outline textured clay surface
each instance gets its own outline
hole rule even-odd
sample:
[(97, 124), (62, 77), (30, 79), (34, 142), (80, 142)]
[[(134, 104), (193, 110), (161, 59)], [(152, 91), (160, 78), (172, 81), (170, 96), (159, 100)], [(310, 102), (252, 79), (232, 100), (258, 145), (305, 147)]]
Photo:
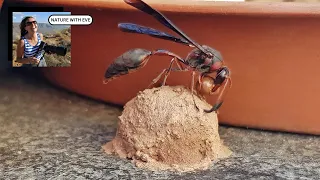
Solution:
[(168, 86), (163, 86), (158, 88), (148, 89), (141, 92), (134, 98), (125, 105), (123, 113), (119, 118), (118, 129), (115, 139), (105, 145), (104, 148), (108, 154), (116, 154), (123, 158), (127, 158), (132, 159), (138, 167), (148, 168), (154, 170), (166, 170), (164, 169), (183, 171), (189, 171), (197, 169), (207, 169), (211, 163), (211, 161), (221, 157), (225, 157), (230, 155), (231, 151), (223, 145), (218, 132), (218, 119), (216, 113), (205, 113), (202, 109), (211, 109), (210, 105), (194, 96), (194, 98), (199, 110), (194, 105), (191, 92), (181, 86), (172, 87)]

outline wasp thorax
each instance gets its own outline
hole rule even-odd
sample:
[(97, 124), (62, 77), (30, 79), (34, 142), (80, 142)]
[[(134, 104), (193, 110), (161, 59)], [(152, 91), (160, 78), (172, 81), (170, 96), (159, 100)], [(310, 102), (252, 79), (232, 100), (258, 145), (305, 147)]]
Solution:
[(216, 70), (220, 68), (223, 60), (220, 52), (208, 46), (204, 45), (202, 46), (205, 51), (206, 52), (201, 51), (201, 50), (196, 48), (191, 51), (187, 56), (186, 58), (186, 62), (189, 66), (197, 69), (198, 71), (203, 72), (211, 72)]

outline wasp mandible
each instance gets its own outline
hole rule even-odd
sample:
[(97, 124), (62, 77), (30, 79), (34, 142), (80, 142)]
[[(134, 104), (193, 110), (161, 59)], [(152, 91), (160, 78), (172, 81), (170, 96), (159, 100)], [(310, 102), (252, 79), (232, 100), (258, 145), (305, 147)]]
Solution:
[[(152, 82), (149, 87), (154, 84), (165, 74), (162, 85), (165, 85), (167, 77), (171, 71), (192, 71), (191, 91), (195, 107), (199, 109), (196, 104), (194, 98), (194, 85), (195, 73), (199, 72), (198, 82), (196, 90), (203, 95), (210, 95), (216, 92), (220, 91), (216, 102), (210, 110), (203, 110), (208, 113), (218, 110), (221, 106), (225, 95), (225, 91), (228, 86), (231, 87), (231, 83), (230, 70), (225, 66), (220, 52), (206, 45), (200, 45), (190, 38), (177, 27), (167, 18), (144, 2), (140, 0), (124, 0), (124, 2), (147, 14), (152, 16), (165, 26), (181, 36), (183, 38), (176, 37), (172, 35), (152, 28), (130, 23), (119, 23), (118, 28), (123, 32), (143, 34), (158, 38), (172, 41), (189, 46), (194, 48), (187, 56), (185, 59), (167, 50), (160, 49), (151, 51), (139, 48), (130, 49), (126, 52), (114, 60), (113, 64), (110, 64), (105, 73), (104, 82), (105, 84), (115, 78), (135, 71), (145, 66), (152, 55), (163, 55), (172, 57), (168, 68), (164, 69)], [(208, 76), (212, 73), (216, 73), (215, 78)], [(173, 68), (173, 63), (177, 64), (178, 68)], [(186, 67), (182, 68), (184, 64)]]

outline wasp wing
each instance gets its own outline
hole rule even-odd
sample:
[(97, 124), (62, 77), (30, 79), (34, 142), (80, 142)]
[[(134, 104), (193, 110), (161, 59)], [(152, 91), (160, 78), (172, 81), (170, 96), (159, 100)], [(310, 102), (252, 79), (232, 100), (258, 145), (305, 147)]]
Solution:
[(159, 38), (161, 39), (168, 40), (183, 44), (193, 47), (195, 47), (189, 43), (189, 42), (185, 40), (174, 36), (169, 34), (152, 28), (139, 25), (131, 23), (119, 23), (118, 26), (118, 28), (124, 32), (135, 33), (149, 35), (153, 37)]
[(185, 34), (168, 19), (163, 15), (159, 12), (151, 7), (147, 4), (141, 0), (124, 0), (124, 2), (134, 7), (139, 10), (148, 14), (152, 16), (156, 19), (161, 23), (172, 30), (178, 34), (190, 43), (196, 47), (204, 53), (209, 55), (207, 51), (201, 46), (190, 38)]

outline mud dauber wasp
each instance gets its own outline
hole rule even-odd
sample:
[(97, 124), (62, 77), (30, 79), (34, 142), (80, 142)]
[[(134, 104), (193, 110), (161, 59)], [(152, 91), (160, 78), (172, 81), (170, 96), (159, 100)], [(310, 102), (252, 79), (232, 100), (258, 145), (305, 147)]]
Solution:
[[(130, 23), (119, 23), (118, 28), (124, 32), (143, 34), (162, 39), (169, 40), (195, 48), (187, 55), (186, 60), (169, 51), (161, 49), (151, 51), (139, 48), (131, 49), (120, 56), (106, 69), (104, 80), (104, 85), (113, 79), (122, 75), (128, 74), (145, 66), (152, 55), (164, 55), (172, 57), (169, 67), (163, 70), (152, 82), (149, 87), (157, 82), (165, 72), (165, 76), (162, 85), (164, 85), (168, 76), (171, 71), (192, 71), (191, 91), (195, 107), (199, 109), (196, 104), (193, 96), (194, 90), (194, 79), (196, 71), (200, 73), (198, 80), (197, 89), (198, 92), (203, 94), (210, 95), (216, 92), (220, 91), (216, 104), (209, 110), (203, 110), (208, 113), (218, 110), (222, 105), (226, 87), (231, 84), (230, 70), (224, 65), (220, 52), (206, 45), (201, 45), (201, 46), (190, 38), (180, 30), (169, 20), (159, 12), (140, 0), (125, 0), (123, 1), (139, 10), (152, 16), (165, 26), (172, 30), (181, 36), (183, 38), (179, 38), (161, 31), (152, 28)], [(216, 73), (215, 79), (209, 76), (210, 73)], [(173, 68), (172, 66), (174, 62), (177, 64), (178, 68)], [(187, 68), (182, 68), (183, 63)]]

